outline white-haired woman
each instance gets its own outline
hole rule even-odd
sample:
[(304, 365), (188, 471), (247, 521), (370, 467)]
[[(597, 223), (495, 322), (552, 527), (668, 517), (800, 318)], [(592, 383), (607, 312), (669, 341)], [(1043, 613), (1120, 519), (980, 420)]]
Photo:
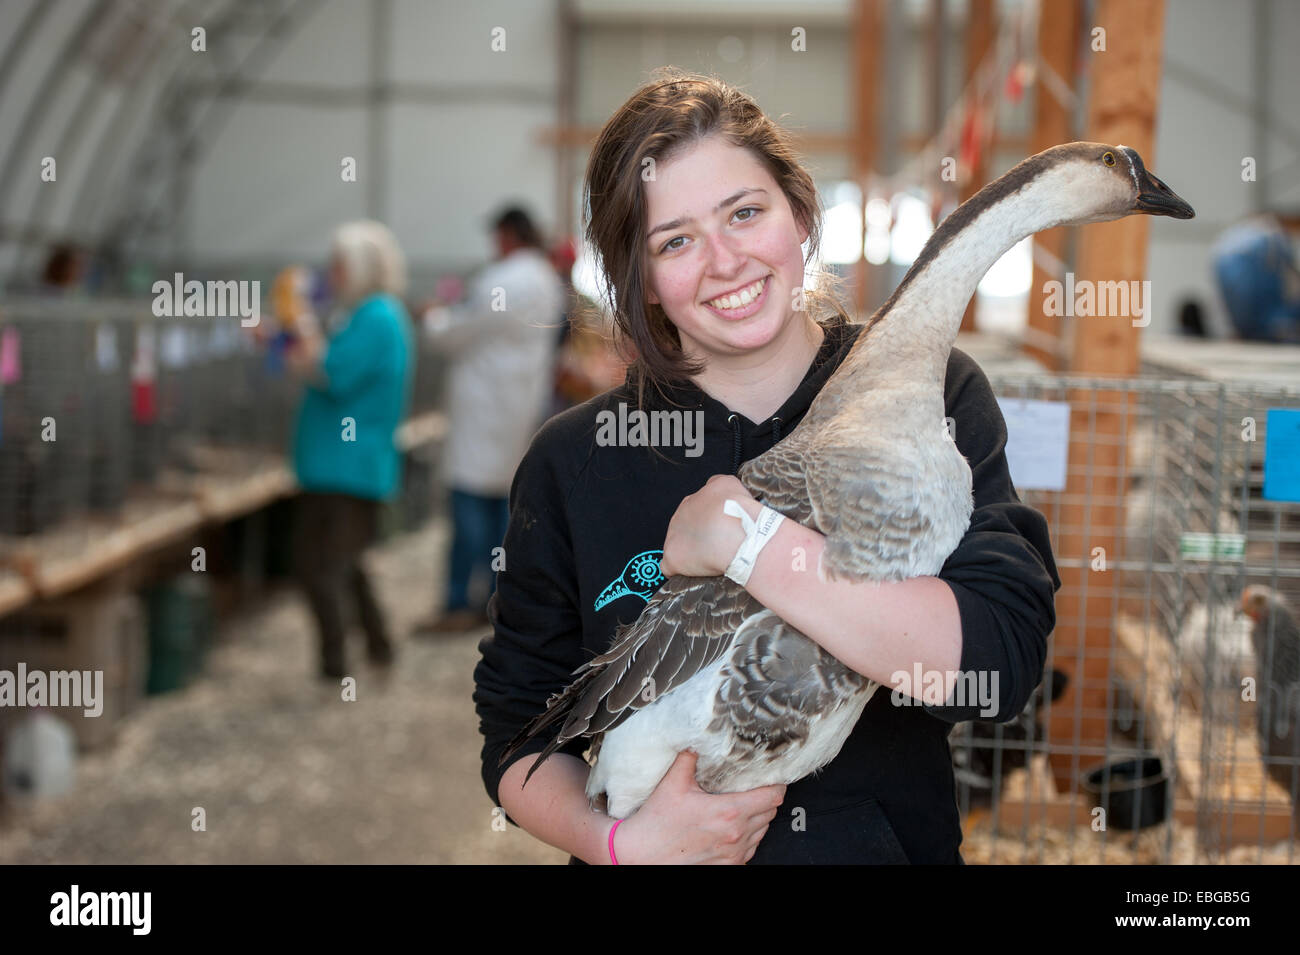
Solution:
[(323, 334), (306, 328), (287, 358), (289, 366), (307, 385), (295, 428), (292, 457), (297, 480), (303, 491), (297, 513), (296, 566), (319, 628), (321, 676), (335, 680), (345, 675), (346, 598), (354, 598), (365, 633), (369, 660), (382, 666), (392, 662), (393, 650), (380, 609), (358, 558), (375, 536), (381, 502), (394, 494), (400, 486), (401, 460), (392, 436), (408, 410), (413, 358), (410, 318), (399, 296), (405, 291), (405, 258), (392, 232), (381, 223), (364, 221), (341, 225), (333, 235), (330, 281), (343, 317)]

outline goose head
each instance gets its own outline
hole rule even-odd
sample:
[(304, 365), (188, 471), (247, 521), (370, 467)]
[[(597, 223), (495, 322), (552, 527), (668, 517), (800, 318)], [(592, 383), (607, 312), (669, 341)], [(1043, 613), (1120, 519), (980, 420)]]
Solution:
[(1183, 220), (1195, 217), (1192, 207), (1149, 171), (1138, 153), (1130, 147), (1094, 142), (1072, 142), (1052, 147), (1029, 157), (986, 186), (952, 212), (932, 234), (895, 291), (870, 320), (871, 335), (861, 337), (844, 366), (869, 375), (887, 364), (898, 381), (906, 376), (899, 362), (910, 361), (922, 368), (914, 374), (942, 379), (965, 309), (981, 278), (1005, 252), (1027, 236), (1057, 226), (1105, 222), (1136, 214), (1167, 216)]
[(1057, 207), (1063, 223), (1082, 224), (1108, 221), (1135, 214), (1167, 216), (1179, 219), (1191, 219), (1195, 215), (1193, 208), (1146, 168), (1141, 156), (1131, 147), (1092, 142), (1073, 142), (1048, 149), (1027, 161), (1037, 164), (1039, 184)]
[(1260, 585), (1249, 585), (1243, 592), (1238, 609), (1257, 623), (1265, 622), (1272, 605), (1273, 592), (1270, 588)]

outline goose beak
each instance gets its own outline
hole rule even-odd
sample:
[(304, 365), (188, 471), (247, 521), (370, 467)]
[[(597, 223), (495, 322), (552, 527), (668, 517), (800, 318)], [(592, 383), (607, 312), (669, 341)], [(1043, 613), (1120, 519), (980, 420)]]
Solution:
[(1176, 194), (1161, 180), (1149, 172), (1137, 151), (1124, 145), (1116, 147), (1129, 159), (1134, 182), (1138, 187), (1138, 195), (1130, 212), (1173, 217), (1179, 219), (1192, 219), (1195, 214), (1193, 209), (1189, 204)]
[(1192, 219), (1195, 214), (1193, 208), (1184, 200), (1176, 194), (1160, 179), (1143, 168), (1138, 176), (1141, 187), (1133, 211), (1153, 215), (1168, 216), (1179, 219)]

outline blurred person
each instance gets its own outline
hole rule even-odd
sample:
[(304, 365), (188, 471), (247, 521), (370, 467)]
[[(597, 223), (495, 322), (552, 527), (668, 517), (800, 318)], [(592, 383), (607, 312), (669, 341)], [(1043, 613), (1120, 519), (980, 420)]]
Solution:
[(619, 385), (625, 380), (629, 364), (628, 359), (620, 355), (614, 339), (611, 325), (595, 302), (576, 291), (570, 321), (570, 334), (557, 359), (554, 415), (583, 403)]
[[(465, 302), (455, 307), (434, 306), (425, 313), (426, 335), (453, 360), (449, 389), (449, 432), (445, 451), (453, 528), (444, 614), (420, 623), (415, 631), (428, 634), (461, 632), (487, 622), (486, 602), (495, 588), (495, 570), (508, 519), (508, 494), (514, 473), (535, 432), (549, 412), (558, 323), (565, 307), (565, 288), (545, 252), (537, 229), (526, 210), (511, 206), (492, 220), (497, 257), (473, 279)], [(471, 591), (477, 577), (486, 577), (487, 596), (472, 601)]]
[(572, 278), (572, 271), (576, 262), (576, 250), (574, 241), (569, 237), (553, 243), (548, 253), (548, 257), (560, 280), (565, 294), (564, 316), (560, 324), (557, 339), (557, 345), (562, 348), (569, 338), (572, 324), (574, 304), (572, 300), (574, 289)]
[(88, 263), (87, 254), (75, 246), (68, 244), (59, 244), (52, 249), (43, 266), (40, 289), (41, 293), (47, 295), (65, 295), (77, 292), (82, 285)]
[(1277, 342), (1300, 342), (1300, 276), (1292, 243), (1282, 220), (1277, 215), (1267, 214), (1251, 217), (1225, 230), (1216, 243), (1212, 252), (1215, 277), (1233, 328), (1240, 339)]
[(588, 400), (615, 387), (624, 380), (628, 363), (619, 356), (613, 340), (612, 323), (608, 322), (596, 302), (578, 291), (572, 283), (572, 272), (576, 259), (574, 240), (566, 239), (552, 247), (550, 254), (552, 263), (564, 285), (566, 306), (558, 341), (551, 412), (552, 416)]
[(336, 323), (324, 330), (301, 314), (294, 324), (294, 342), (284, 355), (287, 368), (305, 381), (305, 392), (296, 423), (292, 455), (295, 473), (302, 492), (297, 512), (295, 564), (319, 630), (321, 676), (336, 679), (346, 674), (346, 601), (355, 600), (371, 663), (390, 665), (395, 652), (381, 611), (359, 558), (376, 536), (381, 506), (400, 486), (401, 456), (394, 443), (394, 432), (407, 413), (413, 376), (410, 319), (400, 297), (406, 288), (406, 260), (391, 230), (378, 222), (362, 221), (343, 225), (334, 233), (329, 278), (338, 306)]

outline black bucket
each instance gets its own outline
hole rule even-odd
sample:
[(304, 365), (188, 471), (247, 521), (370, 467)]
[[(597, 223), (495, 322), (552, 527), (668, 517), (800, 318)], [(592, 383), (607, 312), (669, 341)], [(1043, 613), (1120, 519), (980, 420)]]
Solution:
[(1160, 824), (1166, 820), (1170, 778), (1159, 755), (1141, 755), (1098, 767), (1086, 774), (1083, 789), (1094, 798), (1094, 803), (1104, 808), (1108, 827), (1125, 830), (1137, 830)]

